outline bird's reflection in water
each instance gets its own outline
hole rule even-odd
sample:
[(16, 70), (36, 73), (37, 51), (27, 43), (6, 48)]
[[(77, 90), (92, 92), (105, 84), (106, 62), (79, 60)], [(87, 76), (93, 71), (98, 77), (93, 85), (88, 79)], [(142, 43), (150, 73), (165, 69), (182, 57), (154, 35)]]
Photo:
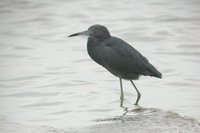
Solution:
[(122, 115), (123, 116), (128, 115), (130, 113), (131, 114), (135, 113), (139, 113), (143, 112), (147, 110), (147, 108), (145, 108), (139, 105), (134, 105), (136, 106), (130, 107), (120, 106), (122, 107), (124, 111)]
[(102, 119), (95, 120), (95, 121), (100, 122), (118, 122), (135, 121), (145, 119), (149, 117), (165, 114), (170, 113), (168, 112), (162, 111), (161, 109), (153, 108), (146, 108), (139, 105), (135, 105), (131, 107), (122, 106), (121, 109), (122, 107), (122, 113), (121, 115), (110, 118)]

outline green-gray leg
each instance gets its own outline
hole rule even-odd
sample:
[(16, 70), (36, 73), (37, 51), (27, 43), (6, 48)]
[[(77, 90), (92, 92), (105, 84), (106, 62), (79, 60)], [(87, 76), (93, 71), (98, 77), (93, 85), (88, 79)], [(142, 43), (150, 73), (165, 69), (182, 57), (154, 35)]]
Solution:
[(132, 80), (130, 80), (135, 89), (136, 89), (137, 93), (137, 99), (135, 103), (135, 105), (138, 105), (139, 99), (140, 101), (141, 94), (135, 85)]
[(121, 91), (120, 102), (120, 106), (123, 107), (124, 97), (123, 88), (122, 83), (122, 79), (120, 77), (120, 85)]

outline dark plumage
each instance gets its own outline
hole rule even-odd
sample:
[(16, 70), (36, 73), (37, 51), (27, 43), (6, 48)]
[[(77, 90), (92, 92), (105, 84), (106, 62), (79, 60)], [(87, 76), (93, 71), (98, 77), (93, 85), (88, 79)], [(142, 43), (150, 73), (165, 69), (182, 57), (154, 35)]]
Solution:
[(133, 85), (138, 93), (138, 97), (135, 104), (137, 105), (139, 101), (141, 95), (139, 91), (137, 89), (132, 80), (134, 80), (138, 79), (140, 75), (149, 76), (153, 76), (158, 78), (162, 78), (162, 74), (151, 64), (150, 64), (148, 60), (134, 48), (130, 45), (121, 39), (110, 35), (110, 34), (106, 27), (105, 27), (101, 25), (93, 25), (86, 31), (70, 35), (69, 37), (80, 35), (89, 35), (88, 41), (87, 44), (87, 50), (90, 57), (96, 62), (105, 68), (114, 75), (120, 78), (121, 94), (121, 106), (123, 106), (123, 101), (124, 97), (122, 85), (122, 79), (130, 80)]

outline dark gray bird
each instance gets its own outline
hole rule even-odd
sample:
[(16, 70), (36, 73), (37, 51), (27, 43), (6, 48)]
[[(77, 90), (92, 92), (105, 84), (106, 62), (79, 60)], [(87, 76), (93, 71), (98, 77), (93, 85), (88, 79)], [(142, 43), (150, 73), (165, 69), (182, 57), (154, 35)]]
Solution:
[(149, 76), (153, 76), (158, 78), (162, 78), (162, 74), (151, 64), (149, 62), (145, 57), (134, 48), (130, 45), (121, 39), (110, 35), (109, 31), (108, 30), (105, 26), (99, 25), (94, 25), (90, 27), (89, 26), (88, 30), (70, 35), (69, 37), (71, 37), (81, 35), (85, 35), (89, 36), (87, 44), (87, 50), (90, 57), (97, 63), (105, 68), (114, 75), (118, 77), (119, 77), (120, 81), (121, 94), (120, 98), (121, 100), (121, 104), (119, 105), (123, 106), (124, 95), (123, 90), (122, 83), (122, 79), (129, 80), (130, 80), (137, 92), (137, 99), (134, 105), (138, 105), (141, 95), (132, 80), (136, 80), (138, 79), (140, 75)]

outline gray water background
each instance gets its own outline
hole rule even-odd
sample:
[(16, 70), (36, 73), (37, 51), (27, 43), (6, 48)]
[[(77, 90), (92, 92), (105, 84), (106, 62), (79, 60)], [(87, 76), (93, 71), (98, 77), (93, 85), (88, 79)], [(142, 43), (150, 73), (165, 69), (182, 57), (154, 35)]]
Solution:
[[(142, 77), (135, 83), (142, 94), (140, 105), (145, 108), (158, 108), (163, 110), (176, 112), (183, 116), (188, 116), (200, 121), (200, 1), (196, 0), (151, 0), (147, 1), (125, 0), (124, 1), (92, 0), (83, 1), (79, 0), (34, 0), (1, 0), (0, 3), (0, 97), (0, 120), (6, 119), (6, 120), (26, 125), (41, 126), (52, 126), (58, 128), (70, 128), (94, 125), (98, 119), (106, 119), (124, 114), (124, 109), (119, 107), (119, 102), (120, 91), (119, 80), (108, 72), (103, 68), (92, 61), (88, 55), (86, 47), (87, 38), (83, 37), (67, 38), (68, 35), (79, 31), (86, 30), (89, 26), (97, 23), (107, 26), (113, 36), (117, 36), (125, 40), (143, 54), (153, 64), (163, 73), (163, 79), (147, 77)], [(136, 93), (130, 82), (124, 80), (125, 102), (125, 106), (131, 109), (136, 99)]]

